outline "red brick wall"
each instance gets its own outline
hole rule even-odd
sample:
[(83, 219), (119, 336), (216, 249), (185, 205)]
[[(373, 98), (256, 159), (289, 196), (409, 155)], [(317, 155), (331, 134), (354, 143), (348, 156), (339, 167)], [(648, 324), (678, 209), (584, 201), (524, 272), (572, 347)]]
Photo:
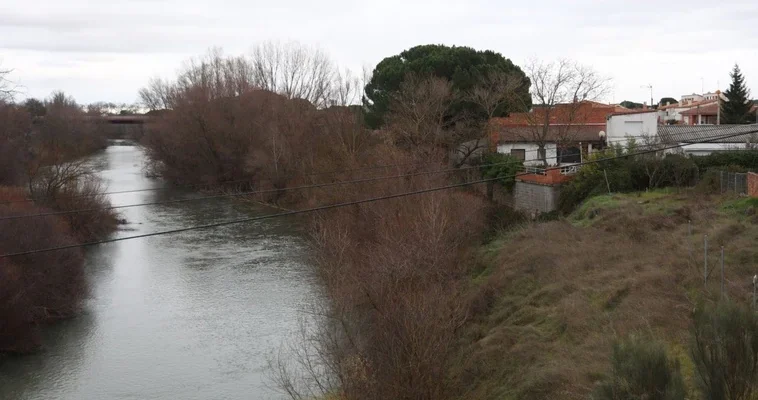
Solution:
[(748, 195), (752, 197), (758, 197), (758, 174), (751, 172), (749, 172), (747, 178), (748, 191)]
[(561, 174), (560, 169), (553, 168), (546, 171), (546, 175), (532, 174), (521, 175), (516, 178), (523, 181), (531, 182), (548, 185), (560, 184), (571, 180), (572, 176), (566, 175)]

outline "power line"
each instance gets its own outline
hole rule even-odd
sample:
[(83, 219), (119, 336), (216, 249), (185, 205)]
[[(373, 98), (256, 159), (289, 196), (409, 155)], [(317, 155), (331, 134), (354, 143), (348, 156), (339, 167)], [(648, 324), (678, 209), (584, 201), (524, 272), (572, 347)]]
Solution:
[[(241, 192), (191, 198), (152, 202), (111, 206), (105, 207), (57, 211), (33, 214), (26, 214), (0, 217), (0, 221), (36, 217), (65, 215), (86, 212), (90, 212), (111, 210), (144, 206), (161, 205), (226, 198), (237, 197), (260, 194), (275, 193), (284, 191), (310, 189), (352, 184), (371, 182), (376, 181), (442, 173), (457, 172), (491, 166), (506, 165), (514, 162), (509, 160), (508, 162), (492, 163), (466, 167), (452, 168), (447, 169), (377, 177), (354, 180), (331, 182), (319, 184), (298, 186), (294, 187)], [(543, 161), (542, 157), (537, 159), (523, 160), (521, 163), (537, 161)], [(633, 146), (639, 148), (643, 146)], [(566, 158), (559, 156), (558, 158)]]
[[(379, 201), (433, 192), (443, 190), (468, 186), (480, 183), (491, 182), (502, 179), (526, 175), (529, 173), (519, 173), (512, 176), (485, 179), (469, 182), (407, 192), (329, 205), (306, 209), (266, 215), (210, 224), (194, 226), (170, 230), (91, 242), (10, 253), (0, 255), (0, 258), (4, 258), (83, 247), (141, 238), (178, 233), (194, 230), (198, 230), (243, 223), (273, 218), (314, 212)], [(583, 162), (576, 165), (583, 165), (599, 163), (616, 159), (651, 153), (656, 153), (664, 150), (681, 147), (687, 144), (679, 144), (666, 147), (642, 151), (634, 153)], [(717, 140), (745, 134), (743, 133), (712, 138), (712, 140)], [(563, 167), (549, 167), (544, 171), (560, 169)]]
[(17, 215), (0, 217), (0, 221), (34, 217), (51, 216), (55, 216), (87, 212), (101, 211), (135, 207), (170, 204), (226, 198), (271, 193), (276, 193), (284, 191), (309, 189), (351, 184), (363, 183), (384, 180), (435, 174), (464, 171), (484, 167), (512, 164), (513, 160), (507, 162), (493, 163), (474, 166), (445, 169), (387, 176), (324, 183), (320, 184), (308, 185), (277, 189), (270, 189), (199, 197), (162, 201), (112, 206), (97, 208), (93, 208), (70, 210), (33, 214)]
[[(282, 177), (282, 179), (289, 179), (301, 177), (305, 177), (353, 172), (386, 168), (422, 165), (426, 163), (418, 163), (412, 163), (381, 165), (342, 170), (325, 171), (306, 174), (301, 174)], [(94, 197), (102, 195), (124, 194), (164, 190), (168, 190), (178, 188), (188, 188), (213, 186), (215, 184), (199, 183), (196, 184), (174, 185), (168, 187), (150, 188), (119, 191), (113, 191), (96, 194), (78, 195), (72, 198), (81, 198)], [(248, 179), (230, 180), (215, 183), (216, 186), (237, 183), (249, 183), (253, 179), (247, 178)], [(35, 202), (34, 198), (27, 198), (25, 199), (0, 202), (1, 205), (29, 202)], [(627, 136), (622, 139), (606, 141), (608, 143), (624, 142), (627, 138), (646, 137), (650, 136), (639, 135), (641, 136)], [(687, 132), (669, 134), (668, 136), (676, 136), (690, 134)], [(719, 128), (699, 130), (698, 133), (707, 132), (713, 130), (721, 130)], [(531, 153), (540, 151), (540, 149), (534, 149), (528, 150), (524, 149), (525, 152)], [(260, 182), (272, 181), (273, 178), (266, 178), (258, 180)], [(533, 161), (544, 161), (540, 158), (532, 160), (524, 160), (524, 162)], [(556, 155), (556, 159), (566, 157)], [(752, 132), (745, 132), (742, 134), (748, 134)]]
[[(320, 172), (287, 176), (281, 178), (286, 179), (343, 173), (386, 168), (421, 165), (426, 163), (418, 162), (420, 163), (410, 163), (398, 164), (380, 165), (342, 170), (324, 171)], [(102, 195), (123, 194), (174, 189), (177, 188), (188, 188), (197, 187), (212, 186), (215, 184), (197, 183), (196, 184), (174, 185), (168, 187), (150, 188), (130, 190), (106, 192), (94, 195), (84, 195), (74, 196), (74, 198), (90, 197), (94, 197)], [(232, 180), (217, 182), (215, 186), (237, 183), (249, 183), (253, 180), (247, 177), (246, 179)], [(25, 198), (27, 199), (0, 202), (0, 205), (28, 202), (35, 202), (34, 198)], [(258, 182), (265, 182), (275, 180), (272, 178), (259, 179)]]
[(127, 240), (170, 234), (179, 233), (187, 231), (205, 229), (255, 221), (267, 219), (301, 214), (372, 202), (420, 194), (466, 186), (479, 183), (488, 182), (500, 179), (501, 178), (491, 178), (476, 181), (419, 190), (353, 201), (340, 203), (300, 210), (272, 214), (210, 224), (189, 227), (131, 236), (77, 244), (40, 249), (0, 255), (0, 258), (4, 258), (46, 252), (61, 250), (80, 247), (85, 247)]

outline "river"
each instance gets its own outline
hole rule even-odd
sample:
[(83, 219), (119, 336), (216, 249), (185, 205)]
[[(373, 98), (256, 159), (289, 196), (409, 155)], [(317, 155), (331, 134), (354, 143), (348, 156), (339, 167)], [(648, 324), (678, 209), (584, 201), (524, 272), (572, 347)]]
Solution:
[[(36, 354), (0, 360), (0, 399), (141, 399), (280, 399), (283, 395), (269, 387), (267, 359), (287, 341), (297, 329), (301, 308), (317, 297), (316, 286), (306, 267), (301, 228), (296, 219), (278, 218), (218, 228), (116, 242), (87, 249), (87, 269), (92, 292), (80, 316), (54, 325), (47, 331), (44, 350)], [(273, 210), (226, 199), (128, 208), (120, 211), (129, 223), (113, 235), (120, 237), (247, 217)], [(143, 173), (145, 155), (139, 147), (119, 143), (92, 157), (92, 163), (111, 191), (137, 190), (162, 187), (160, 180), (146, 178)], [(151, 202), (198, 195), (185, 190), (166, 189), (110, 195), (113, 205)]]

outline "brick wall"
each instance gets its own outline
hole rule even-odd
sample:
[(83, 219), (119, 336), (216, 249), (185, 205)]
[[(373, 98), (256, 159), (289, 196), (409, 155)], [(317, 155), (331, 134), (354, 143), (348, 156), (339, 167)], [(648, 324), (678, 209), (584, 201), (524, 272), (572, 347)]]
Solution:
[(751, 172), (749, 172), (747, 176), (747, 185), (748, 189), (747, 192), (749, 196), (754, 197), (758, 197), (758, 174)]
[(536, 183), (525, 181), (516, 181), (513, 192), (514, 208), (529, 213), (536, 211), (543, 213), (553, 211), (557, 208), (560, 186)]

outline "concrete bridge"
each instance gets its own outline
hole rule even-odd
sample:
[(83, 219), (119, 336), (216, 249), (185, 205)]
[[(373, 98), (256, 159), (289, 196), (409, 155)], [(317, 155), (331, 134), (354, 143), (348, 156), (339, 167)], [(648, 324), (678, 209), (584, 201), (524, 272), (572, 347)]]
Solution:
[[(114, 115), (98, 116), (86, 115), (82, 117), (85, 121), (96, 124), (98, 132), (107, 137), (113, 139), (128, 139), (139, 140), (145, 133), (150, 122), (158, 118), (150, 115)], [(38, 125), (44, 122), (45, 117), (36, 117), (32, 120), (34, 125)]]

